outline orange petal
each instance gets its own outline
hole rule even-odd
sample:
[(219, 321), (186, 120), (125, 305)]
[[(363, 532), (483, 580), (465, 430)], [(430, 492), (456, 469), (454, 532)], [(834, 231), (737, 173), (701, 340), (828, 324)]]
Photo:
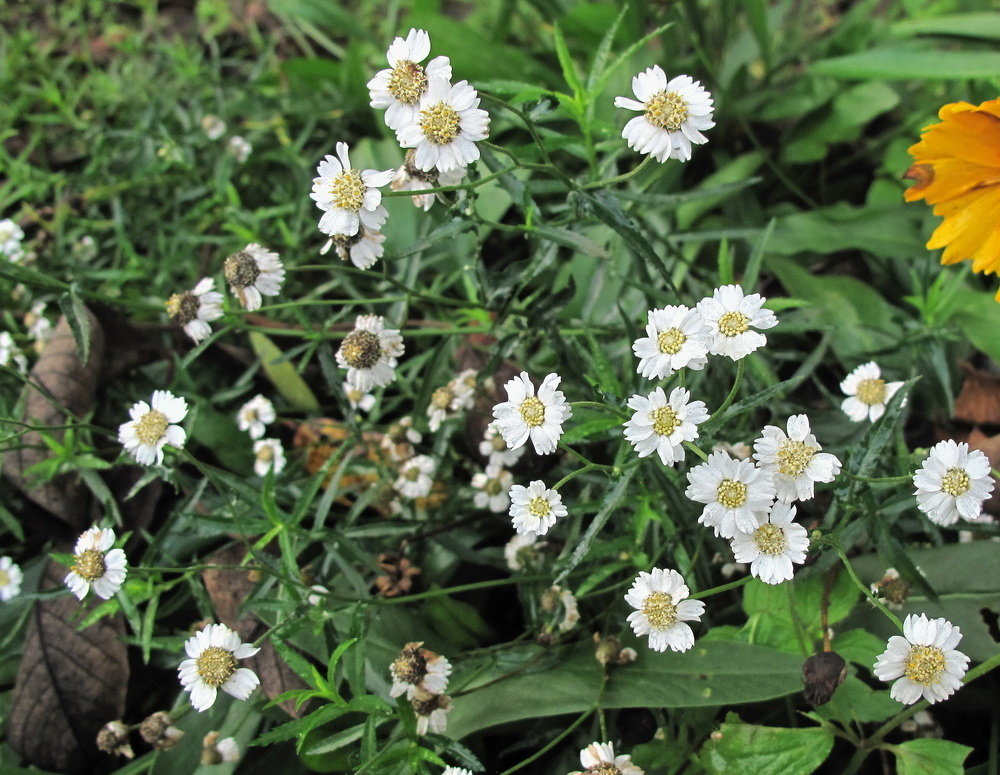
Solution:
[(956, 158), (946, 158), (931, 162), (912, 165), (904, 177), (917, 178), (917, 183), (903, 194), (908, 201), (924, 197), (929, 204), (935, 204), (962, 195), (971, 191), (1000, 185), (1000, 168), (987, 167)]
[(944, 216), (944, 221), (935, 231), (927, 245), (930, 250), (948, 245), (942, 258), (942, 263), (949, 264), (973, 257), (987, 241), (1000, 223), (1000, 187), (994, 187), (990, 189), (973, 191), (938, 205), (934, 209), (935, 214)]
[(952, 112), (950, 119), (929, 128), (922, 138), (926, 146), (926, 151), (930, 156), (939, 158), (956, 157), (977, 164), (992, 167), (1000, 167), (1000, 117), (988, 111), (970, 110)]

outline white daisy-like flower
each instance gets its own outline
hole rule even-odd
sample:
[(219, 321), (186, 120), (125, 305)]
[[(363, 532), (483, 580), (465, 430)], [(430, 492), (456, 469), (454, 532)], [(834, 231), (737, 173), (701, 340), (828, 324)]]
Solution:
[(903, 381), (887, 382), (882, 378), (880, 367), (873, 361), (857, 367), (840, 384), (841, 391), (849, 397), (841, 403), (842, 410), (855, 422), (862, 422), (867, 418), (874, 423), (884, 414), (887, 404), (892, 397), (903, 385)]
[(19, 566), (13, 562), (12, 558), (5, 556), (0, 559), (0, 601), (6, 602), (20, 594), (21, 586), (23, 579), (23, 574)]
[(343, 387), (346, 399), (351, 407), (366, 412), (371, 410), (374, 406), (376, 402), (376, 398), (372, 393), (363, 391), (358, 389), (348, 381), (344, 380)]
[(158, 390), (152, 394), (151, 405), (142, 400), (134, 404), (130, 411), (131, 421), (122, 424), (119, 428), (118, 439), (140, 465), (163, 465), (163, 447), (168, 444), (177, 449), (182, 449), (186, 439), (186, 434), (183, 428), (176, 424), (183, 420), (189, 410), (186, 401), (181, 397), (175, 397), (170, 391)]
[(34, 340), (35, 351), (40, 353), (48, 341), (52, 338), (54, 331), (52, 323), (44, 314), (48, 303), (38, 300), (24, 317), (24, 323), (26, 327), (28, 336)]
[(775, 498), (775, 486), (770, 473), (756, 467), (752, 461), (732, 459), (726, 452), (713, 452), (707, 461), (691, 469), (687, 475), (689, 485), (685, 492), (686, 497), (696, 502), (706, 504), (698, 523), (713, 527), (717, 536), (732, 538), (737, 530), (752, 531), (757, 527), (755, 512), (769, 513)]
[(739, 360), (766, 344), (766, 336), (750, 328), (767, 329), (777, 326), (778, 320), (772, 311), (762, 307), (766, 300), (758, 294), (745, 295), (741, 287), (737, 285), (726, 285), (715, 289), (712, 297), (701, 300), (696, 308), (711, 328), (714, 340), (709, 352), (715, 355), (724, 355), (734, 360)]
[(233, 135), (227, 142), (226, 150), (235, 158), (237, 163), (242, 164), (247, 160), (253, 149), (252, 144), (240, 135)]
[(411, 121), (401, 125), (395, 132), (401, 148), (414, 148), (413, 164), (418, 170), (427, 171), (435, 169), (440, 173), (449, 173), (466, 167), (480, 158), (480, 151), (476, 143), (488, 137), (490, 118), (488, 112), (478, 107), (480, 100), (475, 89), (465, 80), (452, 84), (446, 78), (431, 78), (418, 105), (418, 112)]
[(769, 514), (761, 513), (754, 514), (756, 525), (752, 530), (737, 529), (731, 540), (731, 546), (737, 563), (750, 563), (751, 575), (768, 584), (777, 584), (793, 578), (793, 564), (801, 564), (805, 561), (809, 543), (807, 530), (801, 525), (792, 521), (796, 513), (796, 506), (778, 501)]
[(684, 162), (691, 158), (692, 144), (704, 144), (708, 140), (700, 131), (712, 128), (713, 101), (711, 94), (689, 76), (681, 75), (668, 81), (664, 71), (656, 65), (632, 78), (632, 87), (636, 100), (624, 97), (615, 97), (615, 107), (642, 112), (627, 123), (622, 133), (630, 148), (664, 162), (670, 157)]
[(498, 463), (505, 468), (511, 468), (517, 464), (526, 452), (526, 447), (522, 446), (515, 449), (508, 449), (506, 444), (495, 422), (491, 422), (486, 428), (483, 441), (479, 443), (479, 451), (482, 456), (487, 458), (489, 463)]
[(186, 641), (185, 650), (189, 658), (182, 661), (178, 668), (180, 680), (184, 690), (190, 693), (191, 705), (199, 712), (206, 710), (214, 704), (219, 689), (239, 700), (246, 700), (260, 682), (258, 676), (249, 668), (239, 668), (237, 660), (254, 656), (260, 650), (249, 643), (243, 643), (239, 635), (222, 623), (209, 625)]
[(561, 391), (556, 390), (562, 378), (554, 373), (547, 374), (536, 394), (527, 372), (521, 372), (519, 376), (508, 381), (505, 386), (509, 401), (495, 405), (492, 412), (499, 430), (509, 449), (520, 448), (530, 438), (537, 454), (549, 454), (556, 450), (559, 438), (562, 434), (562, 425), (571, 415), (572, 411)]
[(241, 754), (239, 746), (235, 738), (231, 737), (218, 740), (218, 732), (210, 732), (203, 740), (202, 764), (216, 764), (239, 761)]
[(547, 546), (547, 542), (538, 542), (538, 535), (533, 532), (517, 533), (504, 545), (504, 557), (508, 567), (512, 571), (519, 571), (538, 564), (541, 558), (540, 550)]
[(284, 468), (286, 464), (286, 457), (281, 442), (277, 439), (262, 439), (255, 442), (253, 448), (255, 456), (254, 470), (257, 475), (262, 477), (266, 475), (269, 470), (273, 469), (275, 475), (279, 474)]
[(423, 435), (414, 429), (412, 416), (404, 416), (388, 426), (380, 443), (380, 447), (387, 452), (390, 460), (397, 462), (401, 462), (411, 458), (416, 454), (413, 445), (422, 442)]
[(23, 252), (21, 247), (21, 243), (24, 237), (24, 232), (17, 223), (10, 219), (0, 220), (0, 254), (15, 262), (19, 261), (23, 256)]
[(702, 369), (707, 361), (707, 353), (713, 341), (712, 329), (702, 318), (698, 311), (681, 305), (649, 310), (646, 328), (647, 336), (637, 339), (633, 345), (633, 351), (640, 361), (636, 371), (647, 379), (662, 379), (685, 367), (697, 370)]
[(336, 354), (336, 358), (340, 367), (348, 369), (347, 379), (355, 388), (364, 392), (390, 384), (396, 379), (395, 369), (398, 357), (404, 354), (405, 348), (399, 330), (385, 329), (383, 317), (374, 315), (361, 315), (356, 318), (355, 329), (346, 336)]
[(448, 80), (452, 78), (451, 64), (447, 56), (434, 57), (424, 68), (420, 63), (430, 54), (430, 39), (427, 31), (411, 28), (406, 38), (396, 37), (387, 52), (387, 60), (390, 67), (379, 72), (366, 84), (370, 92), (371, 108), (387, 110), (383, 119), (390, 129), (397, 130), (403, 125), (416, 119), (420, 99), (427, 89), (429, 79), (436, 78)]
[(403, 462), (399, 469), (400, 473), (393, 486), (403, 497), (414, 498), (425, 497), (430, 494), (433, 483), (432, 476), (437, 468), (433, 459), (426, 455), (417, 455)]
[(451, 414), (471, 409), (474, 405), (475, 401), (476, 377), (478, 372), (468, 369), (463, 371), (443, 386), (435, 390), (431, 397), (427, 412), (429, 420), (429, 427), (431, 431), (436, 431), (447, 417)]
[(470, 484), (479, 491), (474, 495), (474, 504), (476, 508), (487, 509), (495, 513), (506, 512), (511, 502), (509, 495), (513, 481), (513, 475), (498, 463), (490, 463), (483, 472), (474, 474)]
[(12, 336), (8, 331), (0, 332), (0, 365), (7, 366), (12, 360), (22, 374), (26, 374), (28, 369), (28, 362), (26, 357), (21, 349), (15, 342)]
[(777, 499), (787, 504), (797, 500), (804, 501), (814, 498), (814, 484), (832, 482), (841, 469), (841, 463), (837, 457), (829, 453), (819, 452), (822, 448), (812, 433), (807, 415), (799, 414), (789, 418), (787, 422), (787, 435), (780, 427), (768, 425), (763, 428), (761, 437), (754, 441), (754, 456), (759, 466), (773, 475)]
[[(391, 182), (391, 188), (395, 191), (401, 191), (420, 192), (432, 188), (444, 186), (454, 186), (460, 184), (465, 176), (466, 168), (462, 167), (448, 172), (440, 173), (433, 169), (426, 171), (418, 169), (414, 162), (415, 150), (411, 148), (407, 151), (403, 165), (398, 168)], [(415, 193), (411, 198), (415, 206), (422, 209), (426, 212), (431, 208), (435, 200), (436, 195), (432, 193)]]
[(567, 632), (575, 627), (580, 619), (577, 599), (570, 590), (554, 585), (541, 594), (540, 603), (542, 610), (550, 614), (554, 614), (558, 617), (553, 623), (560, 632)]
[(509, 512), (513, 526), (518, 533), (539, 536), (546, 534), (559, 518), (567, 515), (568, 511), (562, 502), (560, 494), (555, 490), (546, 488), (542, 480), (534, 480), (526, 487), (514, 484), (508, 495), (511, 503)]
[(328, 236), (339, 235), (354, 236), (363, 226), (373, 232), (379, 232), (388, 215), (386, 208), (381, 204), (382, 195), (378, 189), (390, 182), (394, 174), (393, 170), (378, 171), (373, 169), (359, 170), (350, 167), (349, 148), (346, 143), (338, 142), (336, 146), (337, 157), (327, 155), (317, 168), (317, 176), (313, 181), (311, 197), (324, 213), (319, 222), (319, 229)]
[(418, 735), (424, 735), (430, 732), (441, 734), (447, 729), (447, 714), (451, 709), (451, 700), (449, 696), (444, 694), (431, 694), (418, 690), (414, 697), (410, 698), (411, 706), (416, 716), (417, 722), (416, 730)]
[(219, 139), (225, 132), (227, 127), (225, 121), (216, 115), (205, 115), (201, 120), (201, 127), (208, 139), (213, 140)]
[(455, 397), (450, 384), (436, 388), (432, 394), (427, 408), (428, 426), (432, 432), (436, 432), (449, 415), (449, 409)]
[(406, 644), (389, 667), (393, 682), (390, 692), (390, 697), (396, 697), (405, 693), (408, 699), (412, 699), (420, 692), (433, 695), (443, 694), (447, 690), (448, 678), (452, 669), (449, 660), (445, 657), (422, 647), (424, 642), (411, 642)]
[(918, 508), (935, 524), (945, 526), (954, 524), (961, 518), (968, 521), (974, 521), (980, 518), (983, 503), (991, 494), (994, 488), (989, 458), (980, 450), (970, 450), (967, 442), (957, 443), (953, 440), (945, 440), (936, 444), (913, 477)]
[(658, 387), (646, 396), (634, 395), (628, 400), (628, 406), (635, 411), (633, 415), (625, 424), (625, 436), (643, 459), (656, 451), (664, 465), (672, 465), (684, 459), (683, 442), (698, 438), (697, 425), (709, 418), (705, 403), (701, 401), (689, 402), (690, 392), (685, 388), (677, 387), (672, 390), (668, 399), (662, 387)]
[(208, 323), (223, 316), (223, 295), (215, 289), (215, 282), (213, 278), (202, 278), (192, 290), (174, 294), (166, 302), (166, 310), (172, 321), (181, 326), (196, 344), (211, 335), (211, 328)]
[(231, 255), (224, 261), (224, 274), (232, 292), (239, 300), (242, 306), (249, 311), (260, 309), (262, 302), (262, 296), (274, 296), (278, 294), (285, 275), (285, 271), (278, 255), (255, 243), (250, 243), (242, 250)]
[(442, 773), (442, 775), (474, 775), (471, 771), (466, 769), (452, 766), (448, 766)]
[(266, 430), (265, 426), (275, 421), (276, 413), (272, 402), (260, 393), (242, 405), (237, 414), (237, 424), (240, 430), (248, 432), (252, 439), (260, 439), (264, 435)]
[(108, 528), (99, 528), (95, 526), (81, 534), (76, 544), (74, 552), (74, 564), (63, 581), (78, 599), (82, 600), (92, 587), (95, 594), (104, 599), (108, 599), (114, 595), (121, 586), (127, 574), (127, 559), (123, 549), (111, 549), (116, 539), (114, 531)]
[(386, 236), (381, 232), (361, 227), (356, 234), (349, 236), (341, 234), (332, 235), (319, 253), (324, 256), (334, 245), (339, 258), (344, 261), (350, 260), (358, 269), (367, 269), (374, 265), (384, 254), (384, 243)]
[(890, 693), (892, 698), (904, 704), (913, 704), (923, 698), (932, 703), (944, 700), (960, 688), (969, 663), (969, 657), (955, 649), (962, 637), (960, 629), (943, 618), (929, 619), (923, 614), (909, 614), (903, 622), (903, 636), (893, 636), (889, 638), (886, 651), (879, 656), (874, 666), (874, 673), (879, 680), (887, 682), (894, 681)]
[(705, 604), (698, 600), (688, 600), (690, 590), (683, 582), (683, 578), (676, 570), (653, 568), (651, 574), (641, 570), (625, 598), (626, 602), (637, 610), (628, 615), (628, 621), (637, 636), (649, 635), (649, 648), (661, 652), (669, 649), (680, 652), (690, 649), (694, 643), (693, 631), (686, 622), (699, 620), (705, 609)]
[(644, 771), (639, 767), (633, 764), (629, 755), (615, 755), (612, 742), (606, 743), (594, 742), (580, 752), (580, 761), (585, 770), (569, 773), (569, 775), (644, 775)]

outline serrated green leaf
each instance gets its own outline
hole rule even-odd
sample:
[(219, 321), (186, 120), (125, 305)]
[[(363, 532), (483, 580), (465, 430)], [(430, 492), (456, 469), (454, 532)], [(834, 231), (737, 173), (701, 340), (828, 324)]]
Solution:
[(969, 747), (945, 740), (922, 738), (887, 747), (895, 756), (899, 775), (964, 775), (964, 761), (973, 750)]
[(277, 362), (284, 354), (270, 339), (260, 332), (252, 331), (249, 335), (252, 347), (260, 359), (266, 374), (285, 399), (296, 408), (308, 412), (318, 411), (320, 407), (319, 403), (312, 391), (295, 369), (294, 365), (288, 361)]
[(738, 723), (731, 723), (727, 720), (703, 747), (697, 756), (697, 761), (708, 772), (729, 775), (736, 772), (758, 775), (811, 775), (821, 766), (833, 748), (834, 734), (822, 728), (777, 728)]

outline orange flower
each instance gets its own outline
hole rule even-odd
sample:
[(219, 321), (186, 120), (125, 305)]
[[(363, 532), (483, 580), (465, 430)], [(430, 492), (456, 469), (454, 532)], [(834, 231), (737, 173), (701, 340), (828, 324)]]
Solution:
[[(944, 220), (932, 235), (927, 245), (928, 249), (945, 248), (941, 263), (950, 264), (967, 259), (973, 260), (973, 271), (985, 273), (1000, 273), (1000, 98), (976, 106), (961, 101), (943, 106), (938, 114), (943, 122), (925, 127), (921, 140), (908, 149), (916, 161), (903, 176), (916, 182), (904, 194), (907, 201), (925, 199)], [(1000, 302), (1000, 290), (995, 298)]]

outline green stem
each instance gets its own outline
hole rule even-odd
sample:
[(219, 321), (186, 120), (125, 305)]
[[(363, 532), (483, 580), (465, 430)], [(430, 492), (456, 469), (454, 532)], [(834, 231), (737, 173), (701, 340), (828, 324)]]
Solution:
[(839, 547), (834, 547), (840, 557), (848, 573), (855, 584), (872, 603), (878, 609), (897, 626), (900, 631), (903, 629), (901, 620), (885, 606), (871, 590), (870, 587), (862, 582), (853, 568), (844, 551)]
[(845, 472), (844, 475), (850, 479), (857, 481), (875, 484), (890, 484), (907, 483), (912, 482), (913, 478), (912, 474), (899, 476), (887, 477), (870, 477), (860, 476)]
[(581, 188), (585, 190), (590, 190), (614, 185), (628, 180), (640, 174), (652, 161), (652, 157), (646, 156), (641, 163), (630, 171), (626, 173), (606, 179), (584, 184)]
[(628, 418), (627, 413), (620, 409), (600, 402), (592, 401), (576, 401), (568, 403), (571, 408), (591, 408), (605, 411), (622, 418)]
[(708, 461), (708, 455), (702, 450), (698, 447), (692, 442), (688, 441), (683, 441), (684, 446), (693, 452), (703, 461)]
[(750, 576), (746, 576), (739, 579), (699, 592), (689, 595), (690, 599), (701, 599), (725, 592), (742, 586), (748, 583), (754, 577)]
[(543, 747), (527, 758), (501, 773), (499, 775), (511, 775), (537, 760), (567, 737), (593, 713), (594, 713), (598, 706), (596, 704), (582, 713), (575, 721)]
[(719, 417), (732, 403), (736, 396), (743, 377), (745, 367), (744, 365), (745, 359), (741, 359), (737, 361), (737, 372), (733, 386), (726, 398), (720, 407), (713, 413), (712, 417)]
[(502, 176), (518, 169), (519, 165), (512, 165), (498, 171), (476, 180), (465, 183), (452, 185), (431, 187), (425, 189), (401, 191), (382, 191), (382, 198), (388, 198), (452, 192), (462, 190), (471, 190)]
[(420, 600), (451, 595), (463, 592), (530, 582), (542, 581), (551, 582), (551, 576), (540, 575), (525, 576), (497, 579), (432, 590), (420, 593), (390, 598), (375, 598), (371, 602), (377, 605), (389, 605), (404, 604)]

